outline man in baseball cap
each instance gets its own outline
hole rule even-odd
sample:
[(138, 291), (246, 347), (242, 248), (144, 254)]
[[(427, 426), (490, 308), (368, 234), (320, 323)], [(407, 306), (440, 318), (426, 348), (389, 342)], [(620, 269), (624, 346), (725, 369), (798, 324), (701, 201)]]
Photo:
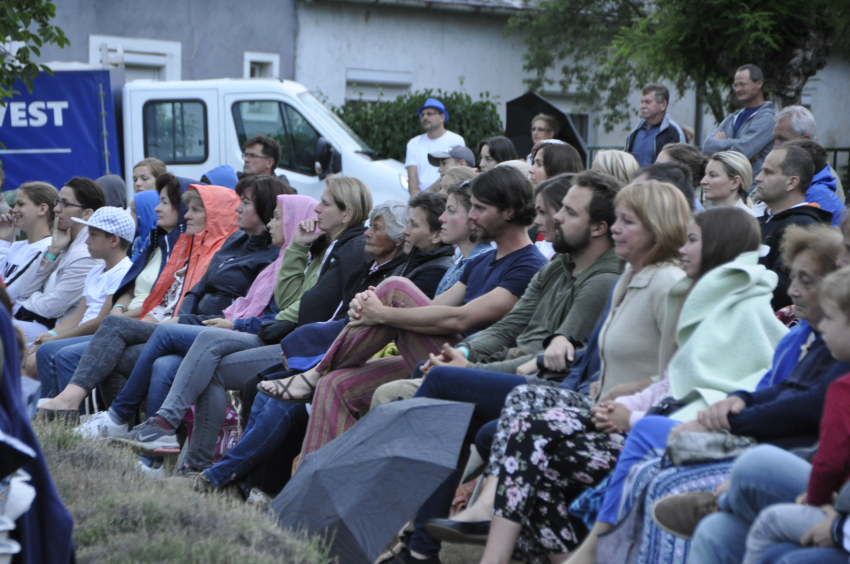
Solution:
[(37, 336), (33, 343), (34, 349), (27, 359), (26, 366), (27, 373), (38, 378), (42, 383), (41, 397), (51, 397), (59, 394), (54, 358), (62, 348), (82, 342), (79, 338), (94, 334), (102, 321), (112, 309), (113, 296), (132, 264), (127, 252), (134, 238), (136, 230), (135, 222), (128, 212), (119, 207), (99, 207), (87, 220), (73, 217), (73, 221), (86, 226), (87, 234), (86, 244), (91, 257), (100, 263), (88, 272), (81, 297), (73, 313), (67, 316), (52, 329)]
[(408, 189), (412, 197), (439, 181), (441, 176), (437, 166), (430, 163), (429, 154), (448, 151), (453, 147), (465, 145), (465, 141), (461, 136), (446, 129), (445, 124), (449, 118), (449, 114), (442, 102), (430, 97), (417, 111), (419, 115), (421, 124), (425, 132), (413, 138), (407, 143), (405, 164), (408, 174)]
[(434, 184), (428, 187), (428, 191), (440, 191), (440, 185), (442, 177), (452, 168), (460, 166), (475, 167), (475, 159), (472, 150), (463, 145), (458, 145), (447, 150), (428, 154), (428, 162), (433, 166), (437, 166), (440, 177)]

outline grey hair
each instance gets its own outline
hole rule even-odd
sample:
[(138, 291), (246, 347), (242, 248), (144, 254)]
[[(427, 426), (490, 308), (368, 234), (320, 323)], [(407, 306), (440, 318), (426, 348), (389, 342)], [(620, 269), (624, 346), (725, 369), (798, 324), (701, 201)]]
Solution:
[(370, 224), (374, 222), (378, 217), (383, 217), (388, 235), (394, 243), (400, 243), (404, 238), (403, 231), (407, 225), (409, 213), (408, 204), (399, 200), (387, 200), (376, 205), (370, 213), (369, 218)]
[(803, 106), (797, 105), (792, 105), (784, 108), (775, 115), (775, 123), (778, 124), (786, 119), (790, 119), (791, 128), (798, 138), (807, 136), (814, 140), (817, 138), (817, 128), (815, 119), (812, 113), (808, 109)]

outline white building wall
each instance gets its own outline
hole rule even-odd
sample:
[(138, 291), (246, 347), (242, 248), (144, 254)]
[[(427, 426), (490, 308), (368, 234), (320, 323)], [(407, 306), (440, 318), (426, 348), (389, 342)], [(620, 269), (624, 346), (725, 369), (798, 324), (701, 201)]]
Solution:
[(500, 116), (505, 121), (505, 102), (524, 93), (522, 59), (525, 50), (521, 35), (503, 36), (506, 16), (358, 4), (297, 2), (298, 29), (296, 41), (295, 79), (313, 91), (320, 90), (335, 106), (345, 102), (347, 73), (349, 69), (382, 71), (410, 77), (409, 91), (431, 88), (451, 91), (464, 90), (477, 100), (481, 92), (489, 91), (491, 97), (498, 97)]

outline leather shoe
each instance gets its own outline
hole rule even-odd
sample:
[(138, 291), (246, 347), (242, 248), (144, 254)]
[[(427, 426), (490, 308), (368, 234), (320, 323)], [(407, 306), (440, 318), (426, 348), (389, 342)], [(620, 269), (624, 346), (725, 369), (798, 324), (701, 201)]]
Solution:
[(447, 519), (433, 519), (427, 523), (425, 528), (427, 532), (436, 538), (442, 541), (459, 544), (467, 544), (486, 545), (488, 535), (490, 528), (490, 521), (468, 522), (464, 522)]

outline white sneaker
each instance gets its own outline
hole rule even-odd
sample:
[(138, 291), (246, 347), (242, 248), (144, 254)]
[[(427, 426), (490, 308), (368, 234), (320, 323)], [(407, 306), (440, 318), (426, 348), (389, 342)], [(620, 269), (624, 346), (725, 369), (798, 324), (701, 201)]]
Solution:
[(165, 477), (165, 471), (162, 463), (150, 465), (140, 458), (137, 461), (137, 468), (145, 475), (152, 478), (157, 479), (161, 479)]
[(92, 415), (85, 423), (74, 429), (76, 434), (88, 439), (104, 439), (116, 436), (127, 431), (127, 424), (116, 424), (109, 415), (107, 411), (103, 411)]

